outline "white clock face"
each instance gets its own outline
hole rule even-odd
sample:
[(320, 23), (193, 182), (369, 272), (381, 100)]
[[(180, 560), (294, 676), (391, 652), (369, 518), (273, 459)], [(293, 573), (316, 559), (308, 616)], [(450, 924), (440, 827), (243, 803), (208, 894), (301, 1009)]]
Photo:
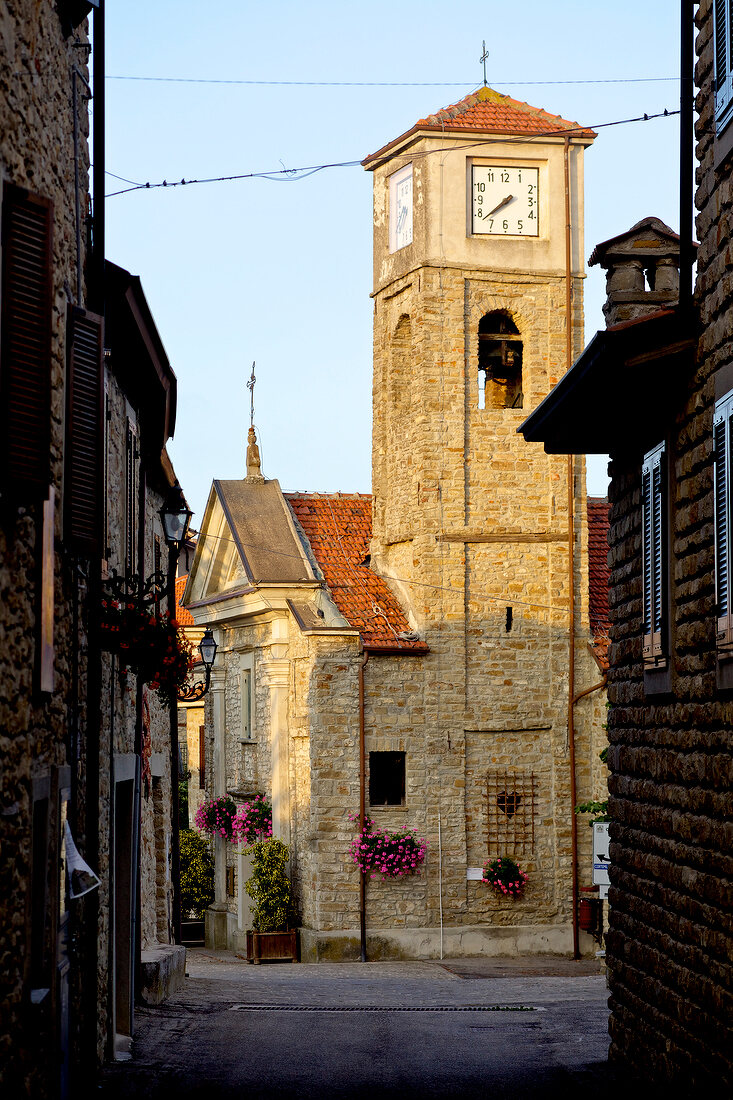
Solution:
[(389, 183), (390, 211), (390, 250), (394, 252), (412, 243), (413, 235), (413, 186), (412, 165), (408, 165), (390, 177)]
[(500, 236), (539, 236), (539, 169), (535, 167), (498, 166), (472, 165), (471, 190), (472, 234)]

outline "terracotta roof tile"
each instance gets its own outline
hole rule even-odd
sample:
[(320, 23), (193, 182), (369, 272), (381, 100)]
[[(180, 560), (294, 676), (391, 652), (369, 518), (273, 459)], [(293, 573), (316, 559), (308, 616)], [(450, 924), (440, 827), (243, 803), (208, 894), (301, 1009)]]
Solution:
[(479, 132), (497, 134), (508, 134), (545, 135), (572, 130), (575, 137), (595, 138), (595, 132), (576, 123), (498, 92), (488, 87), (482, 87), (455, 104), (450, 105), (420, 120), (408, 131), (373, 154), (369, 154), (362, 163), (366, 165), (408, 135), (421, 130), (437, 130), (443, 132)]
[(284, 493), (285, 498), (306, 535), (335, 605), (352, 627), (360, 631), (365, 647), (372, 651), (427, 652), (428, 647), (418, 639), (400, 636), (411, 633), (404, 611), (385, 581), (369, 569), (368, 558), (372, 529), (371, 496), (367, 494)]
[(605, 498), (589, 497), (587, 504), (588, 526), (589, 580), (589, 612), (590, 626), (594, 641), (594, 651), (602, 669), (607, 670), (610, 621), (609, 617), (608, 590), (609, 573), (608, 560), (609, 505)]
[(194, 626), (194, 620), (189, 610), (180, 603), (183, 596), (188, 578), (187, 575), (176, 578), (175, 586), (176, 608), (176, 616), (178, 623), (182, 626)]

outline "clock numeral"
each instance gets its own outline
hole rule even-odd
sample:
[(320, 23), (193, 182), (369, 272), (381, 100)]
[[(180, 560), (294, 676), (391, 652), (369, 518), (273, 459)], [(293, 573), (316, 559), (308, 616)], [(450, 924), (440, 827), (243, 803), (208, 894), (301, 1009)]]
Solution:
[(536, 185), (528, 184), (528, 195), (532, 195), (534, 191), (534, 186)]
[(476, 211), (476, 215), (478, 218), (482, 218), (483, 216), (483, 212), (480, 208)]
[(505, 219), (504, 221), (503, 219), (502, 226), (505, 233), (508, 229), (508, 220)]
[(483, 203), (483, 196), (478, 194), (477, 199), (477, 203), (480, 207)]
[(521, 183), (522, 181), (522, 172), (520, 168), (518, 171), (518, 182)]
[(523, 222), (522, 220), (518, 220), (518, 232), (521, 233), (523, 232)]
[(493, 171), (488, 170), (490, 171), (487, 171), (487, 181), (490, 182), (494, 182), (494, 175)]
[(510, 175), (508, 171), (504, 170), (501, 174), (501, 178), (502, 182), (507, 183), (510, 179)]
[(478, 192), (483, 193), (485, 190), (485, 184), (480, 182), (476, 182), (475, 186)]
[(489, 230), (491, 231), (493, 229), (494, 219), (488, 219), (489, 221)]
[(535, 215), (534, 210), (530, 209), (527, 216), (531, 219), (534, 219)]

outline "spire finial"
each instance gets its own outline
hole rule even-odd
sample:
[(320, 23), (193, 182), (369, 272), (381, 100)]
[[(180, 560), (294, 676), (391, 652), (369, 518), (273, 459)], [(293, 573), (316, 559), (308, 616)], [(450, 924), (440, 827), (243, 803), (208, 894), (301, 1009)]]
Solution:
[(486, 63), (489, 56), (489, 52), (486, 48), (485, 39), (482, 43), (482, 47), (483, 51), (481, 56), (479, 60), (483, 65), (483, 82), (485, 88), (487, 86)]
[(255, 362), (253, 362), (250, 380), (245, 384), (250, 391), (250, 426), (248, 432), (248, 438), (246, 454), (246, 475), (248, 480), (264, 481), (261, 471), (261, 463), (254, 425), (254, 388), (256, 380), (255, 373)]

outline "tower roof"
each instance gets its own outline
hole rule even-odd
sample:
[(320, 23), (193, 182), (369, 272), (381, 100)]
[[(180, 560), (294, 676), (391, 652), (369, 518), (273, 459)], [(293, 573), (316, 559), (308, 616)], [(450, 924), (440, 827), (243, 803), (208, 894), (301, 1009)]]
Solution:
[(489, 87), (482, 87), (457, 103), (441, 109), (435, 113), (417, 121), (412, 128), (363, 160), (362, 164), (368, 167), (413, 134), (425, 131), (460, 133), (479, 133), (534, 136), (562, 134), (572, 130), (572, 137), (592, 141), (596, 135), (594, 131), (578, 124), (500, 93)]

